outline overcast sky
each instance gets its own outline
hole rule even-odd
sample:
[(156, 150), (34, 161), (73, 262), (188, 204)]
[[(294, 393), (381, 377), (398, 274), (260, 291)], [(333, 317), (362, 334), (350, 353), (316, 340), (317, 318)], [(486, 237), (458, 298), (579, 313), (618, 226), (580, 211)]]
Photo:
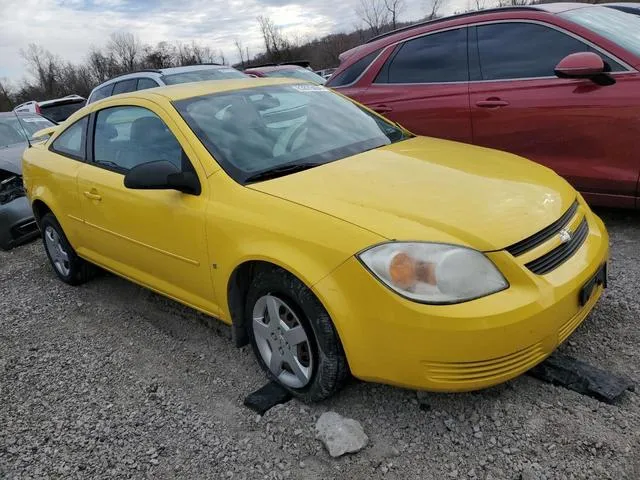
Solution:
[[(319, 37), (329, 33), (353, 30), (360, 20), (354, 11), (360, 0), (333, 0), (329, 1), (285, 0), (0, 0), (0, 76), (15, 82), (27, 75), (19, 50), (28, 48), (29, 43), (36, 43), (65, 59), (74, 62), (82, 61), (92, 45), (103, 47), (112, 31), (126, 31), (134, 33), (142, 42), (154, 44), (160, 41), (198, 42), (224, 51), (227, 61), (235, 62), (239, 59), (234, 46), (234, 39), (239, 38), (253, 55), (262, 50), (262, 41), (256, 19), (258, 15), (267, 15), (288, 34), (304, 37)], [(400, 20), (416, 19), (423, 16), (431, 0), (405, 0), (406, 8)], [(467, 0), (443, 0), (442, 14), (467, 7)]]

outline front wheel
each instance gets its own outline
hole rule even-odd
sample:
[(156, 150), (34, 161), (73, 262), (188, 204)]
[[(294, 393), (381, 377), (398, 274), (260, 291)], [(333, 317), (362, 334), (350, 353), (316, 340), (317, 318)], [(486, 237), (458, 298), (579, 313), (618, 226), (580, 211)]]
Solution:
[(87, 281), (94, 275), (96, 267), (79, 257), (68, 241), (59, 223), (53, 214), (47, 213), (40, 219), (40, 226), (45, 250), (53, 268), (58, 277), (63, 281), (71, 285), (78, 285)]
[(312, 292), (293, 275), (276, 267), (264, 267), (256, 272), (247, 296), (246, 315), (247, 328), (253, 349), (259, 363), (269, 376), (294, 395), (304, 401), (313, 402), (328, 398), (341, 388), (349, 373), (346, 358), (335, 328), (327, 312)]

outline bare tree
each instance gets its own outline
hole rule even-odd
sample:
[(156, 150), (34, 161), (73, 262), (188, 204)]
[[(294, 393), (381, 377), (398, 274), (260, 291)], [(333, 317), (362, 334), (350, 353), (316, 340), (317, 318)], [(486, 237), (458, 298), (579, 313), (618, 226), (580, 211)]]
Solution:
[(176, 55), (175, 47), (163, 41), (158, 43), (155, 47), (149, 45), (143, 46), (143, 57), (141, 61), (141, 66), (144, 68), (154, 68), (158, 69), (162, 68), (166, 68), (174, 66), (174, 59)]
[(9, 111), (13, 109), (14, 105), (12, 98), (12, 92), (10, 91), (6, 80), (0, 80), (0, 111)]
[(387, 8), (385, 0), (361, 0), (357, 8), (356, 6), (356, 13), (366, 24), (374, 35), (379, 35), (382, 31), (383, 27), (389, 23), (390, 12)]
[(241, 66), (244, 70), (249, 59), (248, 56), (248, 52), (245, 60), (245, 51), (242, 45), (242, 41), (236, 38), (234, 41), (235, 46), (238, 52), (240, 59)]
[(131, 71), (135, 70), (142, 49), (139, 40), (132, 34), (128, 32), (116, 32), (111, 34), (109, 43), (107, 45), (107, 50), (112, 53), (114, 57), (126, 71)]
[(120, 67), (111, 53), (106, 54), (96, 48), (92, 48), (88, 55), (87, 62), (89, 70), (96, 83), (101, 83), (106, 80), (122, 73), (123, 69)]
[(271, 61), (279, 61), (288, 56), (291, 45), (289, 41), (284, 36), (281, 30), (269, 17), (259, 16), (257, 18), (264, 41), (267, 55)]
[(486, 8), (487, 4), (487, 0), (469, 0), (469, 10), (474, 10), (478, 11), (483, 10)]
[(30, 44), (26, 51), (21, 50), (21, 54), (27, 63), (28, 68), (34, 77), (43, 94), (49, 96), (53, 96), (57, 94), (58, 77), (59, 72), (57, 66), (60, 62), (60, 59), (56, 58), (52, 53), (35, 44)]
[(391, 21), (392, 28), (395, 30), (397, 26), (398, 17), (402, 14), (406, 6), (404, 0), (384, 0), (384, 4), (386, 9), (389, 14)]
[(427, 12), (426, 19), (434, 19), (439, 16), (439, 12), (447, 0), (426, 0), (426, 14)]

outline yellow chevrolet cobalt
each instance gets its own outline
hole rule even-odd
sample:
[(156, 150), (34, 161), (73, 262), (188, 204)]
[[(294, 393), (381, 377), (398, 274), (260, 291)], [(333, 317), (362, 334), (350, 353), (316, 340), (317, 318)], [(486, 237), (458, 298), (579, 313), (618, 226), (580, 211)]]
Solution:
[(236, 345), (251, 344), (260, 367), (273, 379), (304, 401), (319, 401), (337, 392), (349, 374), (364, 380), (434, 391), (463, 391), (483, 388), (514, 378), (544, 359), (582, 323), (605, 288), (609, 238), (602, 222), (568, 183), (546, 168), (510, 154), (436, 139), (417, 137), (359, 105), (320, 86), (278, 79), (241, 79), (164, 87), (110, 97), (80, 110), (54, 131), (48, 141), (26, 150), (23, 162), (24, 182), (54, 271), (61, 280), (73, 285), (89, 280), (98, 266), (231, 324)]

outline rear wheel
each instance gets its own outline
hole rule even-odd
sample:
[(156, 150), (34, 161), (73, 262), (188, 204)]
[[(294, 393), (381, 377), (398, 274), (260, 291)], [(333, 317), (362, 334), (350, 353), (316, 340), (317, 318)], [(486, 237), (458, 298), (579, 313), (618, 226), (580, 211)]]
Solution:
[(63, 281), (71, 285), (78, 285), (87, 281), (95, 275), (96, 267), (79, 257), (71, 246), (57, 220), (53, 214), (47, 213), (40, 219), (40, 226), (45, 250), (53, 268), (58, 277)]
[(293, 275), (276, 267), (267, 267), (257, 270), (248, 293), (245, 311), (247, 316), (245, 320), (254, 352), (260, 365), (270, 377), (301, 400), (309, 402), (319, 401), (329, 397), (341, 388), (349, 373), (346, 358), (335, 328), (327, 312), (312, 292)]

